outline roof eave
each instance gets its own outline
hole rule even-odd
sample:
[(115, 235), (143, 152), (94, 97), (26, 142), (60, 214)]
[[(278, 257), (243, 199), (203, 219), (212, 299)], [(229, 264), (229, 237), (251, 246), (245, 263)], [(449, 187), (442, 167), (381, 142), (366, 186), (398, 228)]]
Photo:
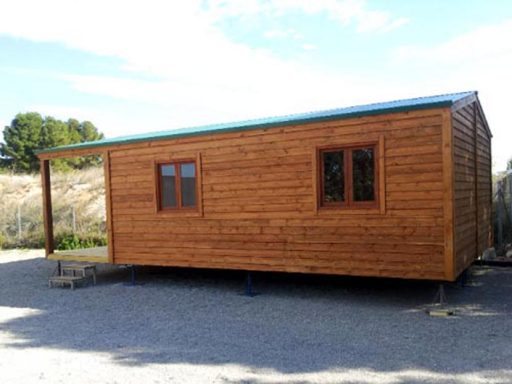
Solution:
[(280, 121), (258, 124), (223, 127), (206, 131), (202, 131), (186, 132), (174, 134), (170, 131), (169, 133), (158, 136), (149, 137), (131, 138), (124, 140), (107, 139), (107, 141), (94, 141), (44, 149), (35, 151), (36, 155), (52, 154), (60, 152), (91, 149), (96, 148), (102, 148), (111, 146), (126, 145), (143, 142), (167, 140), (185, 137), (189, 137), (249, 130), (269, 128), (280, 126), (287, 126), (292, 125), (345, 119), (379, 115), (393, 113), (440, 108), (452, 107), (454, 103), (448, 100), (443, 101), (434, 102), (410, 106), (392, 107), (369, 111), (338, 114), (327, 116), (297, 119), (284, 121)]
[(451, 107), (452, 114), (453, 113), (465, 107), (470, 104), (475, 103), (483, 120), (484, 126), (489, 138), (492, 138), (493, 136), (488, 123), (479, 99), (478, 96), (478, 92), (474, 91), (473, 93), (453, 103)]
[(453, 103), (451, 107), (452, 112), (454, 112), (478, 100), (477, 93), (477, 91), (474, 91), (473, 93), (454, 102)]

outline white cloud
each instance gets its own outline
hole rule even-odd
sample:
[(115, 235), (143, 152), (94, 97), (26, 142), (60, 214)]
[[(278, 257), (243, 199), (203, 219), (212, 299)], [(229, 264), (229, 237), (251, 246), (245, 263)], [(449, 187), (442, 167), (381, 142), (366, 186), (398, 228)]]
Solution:
[[(244, 45), (231, 42), (218, 29), (211, 25), (208, 15), (200, 11), (200, 6), (191, 1), (181, 2), (179, 6), (170, 6), (166, 1), (148, 1), (138, 7), (130, 2), (107, 2), (95, 0), (70, 3), (66, 1), (50, 0), (44, 3), (20, 0), (6, 6), (4, 14), (21, 16), (6, 18), (0, 24), (0, 33), (32, 40), (62, 43), (69, 47), (98, 54), (119, 57), (125, 62), (124, 69), (155, 75), (160, 78), (171, 80), (178, 79), (207, 85), (226, 84), (249, 87), (261, 83), (262, 78), (268, 79), (267, 75), (275, 70), (283, 72), (284, 67), (298, 67), (276, 59), (268, 51), (252, 49)], [(25, 9), (33, 9), (26, 17)], [(76, 22), (78, 14), (83, 22)]]
[(357, 31), (362, 33), (373, 32), (387, 32), (397, 28), (407, 23), (409, 19), (402, 17), (395, 17), (390, 12), (378, 10), (370, 10), (365, 0), (271, 0), (267, 1), (249, 0), (242, 1), (238, 0), (211, 0), (207, 3), (210, 11), (214, 19), (222, 19), (226, 17), (248, 17), (258, 15), (263, 15), (269, 17), (277, 17), (292, 11), (299, 11), (307, 15), (320, 14), (325, 14), (330, 18), (346, 26), (352, 23), (355, 24)]
[(307, 51), (313, 50), (316, 50), (317, 49), (316, 45), (307, 43), (305, 44), (304, 45), (303, 43), (302, 48)]
[[(369, 92), (377, 82), (364, 80), (354, 75), (320, 72), (297, 61), (280, 59), (267, 50), (255, 49), (229, 40), (214, 24), (220, 15), (258, 12), (269, 4), (277, 13), (291, 8), (293, 2), (280, 1), (262, 2), (258, 1), (230, 2), (224, 6), (218, 2), (205, 11), (199, 0), (176, 3), (154, 0), (143, 2), (90, 0), (86, 2), (81, 1), (49, 0), (44, 2), (24, 0), (2, 4), (2, 13), (12, 15), (0, 22), (0, 34), (37, 41), (60, 43), (74, 49), (121, 58), (123, 69), (153, 75), (154, 81), (145, 81), (122, 77), (67, 74), (60, 76), (81, 92), (162, 106), (172, 111), (172, 126), (212, 122), (302, 111), (378, 99), (379, 93)], [(315, 12), (334, 6), (326, 0), (320, 8), (307, 2), (296, 2), (304, 12)], [(349, 2), (343, 2), (343, 6), (351, 10)], [(303, 49), (312, 49), (314, 45), (306, 44)], [(107, 132), (112, 135), (122, 132)]]
[[(144, 105), (158, 106), (171, 112), (165, 126), (157, 129), (169, 129), (178, 127), (252, 118), (337, 107), (362, 102), (386, 99), (385, 93), (389, 92), (385, 86), (374, 88), (376, 84), (354, 76), (343, 77), (326, 74), (313, 74), (297, 70), (293, 73), (286, 74), (286, 67), (276, 68), (275, 83), (271, 84), (256, 76), (263, 83), (259, 85), (251, 81), (238, 85), (232, 85), (188, 82), (184, 80), (166, 80), (154, 82), (135, 80), (105, 76), (63, 75), (79, 92), (113, 97)], [(128, 116), (135, 111), (127, 111)]]
[(393, 19), (388, 12), (371, 12), (362, 17), (359, 18), (358, 22), (358, 26), (357, 30), (360, 32), (372, 32), (377, 31), (388, 32), (398, 28), (408, 23), (409, 23), (409, 19), (404, 17)]
[(284, 30), (280, 29), (276, 29), (265, 31), (263, 34), (264, 37), (268, 39), (282, 39), (289, 38), (295, 40), (299, 40), (303, 38), (302, 34), (292, 28), (291, 28)]
[(453, 64), (458, 65), (470, 61), (481, 61), (494, 60), (505, 54), (512, 54), (512, 40), (508, 38), (512, 33), (512, 19), (497, 24), (480, 27), (432, 47), (416, 46), (407, 46), (401, 47), (395, 51), (395, 59), (398, 61), (428, 61), (429, 63), (444, 64)]
[[(113, 136), (108, 134), (114, 130), (125, 135), (140, 133), (144, 129), (147, 124), (147, 116), (144, 116), (136, 114), (124, 115), (118, 111), (105, 108), (98, 108), (80, 107), (52, 104), (33, 104), (26, 107), (26, 111), (38, 111), (44, 116), (51, 116), (64, 121), (70, 118), (74, 118), (80, 121), (90, 121), (102, 132), (111, 137)], [(162, 120), (153, 130), (163, 129), (165, 122)], [(152, 124), (155, 125), (154, 121)]]
[[(382, 11), (369, 10), (364, 1), (317, 0), (223, 1), (210, 2), (205, 11), (200, 0), (172, 3), (161, 0), (148, 0), (144, 2), (91, 0), (70, 2), (62, 0), (33, 1), (18, 0), (1, 4), (0, 10), (5, 16), (0, 24), (0, 34), (36, 41), (57, 42), (71, 48), (122, 59), (123, 69), (151, 75), (152, 81), (132, 79), (127, 72), (126, 77), (79, 75), (70, 73), (59, 75), (78, 91), (90, 94), (101, 95), (149, 106), (156, 106), (166, 112), (157, 117), (142, 116), (138, 108), (123, 111), (83, 110), (84, 114), (52, 112), (67, 107), (51, 106), (40, 111), (64, 118), (73, 116), (91, 119), (109, 136), (146, 131), (343, 106), (405, 97), (473, 89), (478, 89), (495, 137), (494, 150), (497, 169), (503, 168), (506, 159), (512, 152), (508, 146), (512, 139), (509, 128), (507, 91), (512, 88), (512, 78), (509, 74), (512, 63), (512, 41), (504, 37), (512, 36), (512, 20), (500, 24), (480, 28), (434, 46), (415, 46), (403, 47), (393, 53), (390, 63), (381, 59), (388, 69), (377, 64), (374, 73), (362, 73), (356, 68), (350, 73), (314, 68), (297, 61), (281, 59), (264, 49), (254, 49), (228, 39), (216, 25), (220, 19), (231, 16), (244, 17), (259, 14), (277, 15), (292, 11), (300, 11), (307, 15), (324, 14), (346, 26), (350, 25), (362, 32), (387, 31), (405, 24), (407, 20)], [(313, 42), (301, 45), (304, 50), (314, 48)]]
[[(255, 49), (229, 40), (214, 24), (219, 17), (262, 12), (284, 12), (291, 9), (299, 9), (306, 13), (317, 12), (333, 12), (339, 20), (347, 22), (366, 13), (363, 1), (296, 1), (274, 0), (267, 2), (253, 0), (240, 2), (234, 1), (211, 1), (207, 9), (201, 8), (201, 0), (192, 0), (176, 4), (161, 0), (149, 0), (144, 2), (91, 0), (85, 1), (48, 0), (44, 2), (25, 0), (2, 3), (1, 13), (11, 15), (0, 22), (0, 34), (37, 41), (62, 43), (68, 47), (97, 54), (117, 57), (122, 60), (124, 70), (154, 75), (158, 80), (154, 82), (108, 77), (69, 75), (65, 77), (77, 90), (169, 106), (187, 103), (220, 111), (228, 111), (230, 115), (244, 116), (255, 109), (260, 113), (270, 112), (281, 106), (280, 111), (286, 111), (311, 99), (329, 104), (341, 98), (339, 89), (348, 89), (346, 84), (353, 82), (354, 76), (319, 73), (297, 61), (280, 59), (267, 50)], [(321, 91), (324, 98), (306, 95), (304, 88), (313, 95)], [(326, 85), (337, 89), (330, 97)], [(304, 49), (313, 49), (313, 44), (305, 44)], [(359, 99), (351, 90), (352, 101)]]
[(509, 91), (512, 87), (512, 77), (509, 72), (512, 67), (512, 40), (505, 37), (512, 36), (512, 18), (498, 24), (480, 27), (434, 46), (412, 46), (402, 47), (396, 50), (393, 55), (393, 62), (397, 66), (416, 71), (418, 78), (418, 83), (424, 84), (423, 88), (429, 92), (449, 92), (455, 89), (462, 90), (478, 90), (482, 104), (494, 136), (493, 143), (493, 154), (494, 166), (496, 170), (504, 169), (507, 159), (512, 156), (512, 149), (509, 145), (512, 141), (512, 132), (509, 119)]

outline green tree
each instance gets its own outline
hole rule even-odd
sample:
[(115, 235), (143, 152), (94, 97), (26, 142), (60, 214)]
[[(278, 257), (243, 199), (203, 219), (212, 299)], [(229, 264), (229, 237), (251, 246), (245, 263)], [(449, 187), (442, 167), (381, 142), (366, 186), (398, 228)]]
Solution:
[[(80, 122), (74, 118), (64, 122), (49, 116), (43, 119), (39, 113), (30, 112), (28, 113), (19, 113), (12, 122), (10, 126), (6, 126), (4, 130), (4, 143), (0, 144), (0, 166), (11, 169), (16, 172), (37, 172), (39, 168), (39, 162), (35, 154), (36, 150), (83, 142), (98, 140), (104, 137), (90, 121)], [(88, 157), (54, 160), (51, 165), (56, 169), (65, 171), (72, 169), (78, 169), (101, 164), (101, 156), (88, 156)]]
[(73, 143), (72, 136), (70, 133), (68, 125), (65, 123), (52, 117), (46, 117), (43, 123), (41, 131), (41, 136), (40, 147), (44, 148), (48, 148), (60, 146), (69, 144)]
[[(52, 117), (46, 117), (43, 122), (43, 125), (41, 131), (41, 139), (39, 148), (50, 148), (69, 144), (73, 143), (73, 138), (70, 133), (68, 125), (65, 123)], [(55, 170), (64, 171), (68, 171), (74, 168), (75, 163), (74, 159), (56, 159), (52, 161), (52, 166)]]
[(70, 118), (66, 123), (68, 127), (71, 137), (72, 138), (70, 138), (73, 143), (82, 142), (81, 138), (80, 129), (80, 123), (77, 119)]
[(85, 121), (81, 123), (80, 124), (78, 128), (78, 134), (79, 132), (81, 138), (81, 142), (95, 141), (98, 140), (103, 139), (104, 137), (103, 133), (99, 132), (95, 126), (89, 121)]
[[(104, 138), (104, 134), (98, 131), (94, 124), (89, 121), (85, 121), (80, 123), (75, 119), (69, 119), (67, 124), (69, 125), (71, 135), (78, 140), (75, 142), (86, 142), (99, 140)], [(76, 168), (84, 168), (101, 164), (102, 160), (102, 156), (93, 156), (81, 157), (76, 164)]]
[(40, 148), (43, 119), (39, 113), (33, 112), (23, 114), (19, 113), (12, 121), (10, 126), (6, 126), (3, 133), (5, 143), (1, 143), (0, 149), (0, 153), (3, 158), (3, 163), (16, 172), (30, 172), (38, 169), (39, 163), (34, 151)]

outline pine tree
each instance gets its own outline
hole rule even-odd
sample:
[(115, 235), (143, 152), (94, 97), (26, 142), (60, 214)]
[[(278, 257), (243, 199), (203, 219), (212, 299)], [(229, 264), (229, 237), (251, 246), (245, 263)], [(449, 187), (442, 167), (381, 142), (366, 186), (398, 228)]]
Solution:
[[(11, 169), (16, 172), (37, 172), (39, 168), (39, 162), (34, 152), (38, 149), (42, 149), (77, 143), (97, 140), (104, 137), (90, 121), (80, 122), (75, 119), (70, 119), (66, 122), (50, 117), (43, 118), (39, 113), (30, 112), (17, 114), (10, 126), (4, 128), (4, 143), (0, 144), (0, 166)], [(101, 164), (101, 156), (88, 156), (88, 157), (65, 159), (59, 159), (52, 161), (52, 165), (55, 169), (62, 170), (78, 169)]]
[(11, 125), (5, 127), (3, 133), (5, 142), (0, 145), (0, 153), (4, 159), (3, 163), (9, 165), (10, 168), (16, 172), (30, 172), (39, 169), (39, 163), (34, 151), (40, 148), (43, 119), (39, 113), (34, 112), (30, 112), (24, 114), (20, 113), (12, 120)]

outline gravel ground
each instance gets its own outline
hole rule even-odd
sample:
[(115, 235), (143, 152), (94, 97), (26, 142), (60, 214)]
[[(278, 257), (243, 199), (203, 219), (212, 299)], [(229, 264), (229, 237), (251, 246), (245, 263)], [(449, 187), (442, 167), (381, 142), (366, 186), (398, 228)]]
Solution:
[(64, 288), (48, 289), (47, 280), (56, 264), (44, 259), (41, 251), (0, 252), (0, 383), (219, 383), (512, 383), (512, 269), (473, 268), (472, 285), (464, 288), (454, 285), (447, 286), (447, 297), (457, 316), (446, 318), (432, 318), (423, 312), (434, 297), (435, 287), (431, 283), (377, 279), (341, 278), (276, 274), (255, 274), (254, 279), (255, 288), (261, 295), (251, 298), (242, 295), (244, 274), (237, 272), (146, 268), (139, 272), (139, 286), (126, 286), (129, 276), (125, 269), (104, 266), (99, 268), (98, 285), (71, 290)]

